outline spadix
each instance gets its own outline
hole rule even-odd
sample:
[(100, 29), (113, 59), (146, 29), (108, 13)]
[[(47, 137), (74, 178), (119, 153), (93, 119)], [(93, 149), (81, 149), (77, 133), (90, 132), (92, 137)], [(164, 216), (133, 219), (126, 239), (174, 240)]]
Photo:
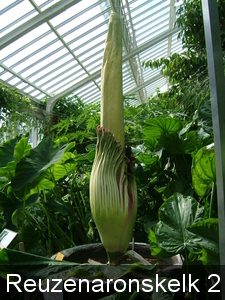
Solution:
[(125, 252), (131, 239), (132, 234), (136, 218), (137, 206), (137, 190), (134, 176), (132, 170), (133, 159), (129, 147), (124, 147), (124, 119), (123, 106), (122, 83), (122, 32), (120, 18), (116, 13), (112, 13), (110, 17), (108, 34), (106, 40), (102, 64), (101, 83), (102, 88), (101, 97), (101, 125), (97, 129), (97, 143), (95, 159), (93, 165), (90, 180), (90, 202), (92, 215), (100, 235), (101, 240), (108, 254), (109, 262), (110, 262)]

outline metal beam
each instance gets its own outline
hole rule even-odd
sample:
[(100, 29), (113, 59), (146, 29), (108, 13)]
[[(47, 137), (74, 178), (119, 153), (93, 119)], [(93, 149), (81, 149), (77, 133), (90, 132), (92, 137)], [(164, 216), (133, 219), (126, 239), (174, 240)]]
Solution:
[[(88, 76), (90, 75), (88, 71), (79, 59), (74, 53), (70, 47), (61, 36), (51, 23), (50, 21), (47, 21), (47, 23), (51, 29), (55, 34), (60, 41), (61, 41), (64, 46), (69, 52), (76, 61), (85, 72)], [(40, 10), (33, 0), (29, 0), (29, 1), (35, 8), (39, 13), (40, 14), (41, 14)], [(100, 88), (98, 84), (94, 81), (95, 84), (98, 89), (100, 90)]]
[(6, 12), (12, 8), (14, 8), (14, 7), (24, 1), (22, 0), (18, 0), (16, 1), (13, 3), (12, 3), (0, 11), (0, 15), (2, 15)]
[[(48, 100), (46, 107), (47, 112), (50, 112), (54, 106), (57, 100), (64, 96), (68, 95), (77, 89), (91, 81), (101, 76), (101, 69), (93, 73), (89, 76), (83, 79), (70, 87), (64, 91), (54, 96)], [(165, 39), (174, 34), (178, 32), (179, 30), (178, 28), (174, 28), (170, 30), (168, 30), (145, 43), (136, 48), (129, 53), (123, 57), (123, 62), (127, 61), (128, 60), (132, 57), (146, 50)]]
[[(130, 22), (132, 30), (133, 36), (134, 45), (135, 47), (133, 48), (137, 48), (136, 36), (132, 20), (132, 18), (131, 14), (128, 0), (126, 0), (126, 5), (128, 12)], [(140, 59), (139, 55), (135, 58), (137, 58), (138, 69), (139, 73), (140, 73), (138, 79), (139, 83), (139, 87), (141, 83), (144, 82), (143, 72), (143, 68), (142, 68)], [(143, 101), (147, 101), (147, 92), (144, 87), (140, 90), (140, 97), (143, 98)]]
[[(36, 11), (34, 10), (30, 10), (30, 11), (18, 18), (9, 24), (4, 27), (2, 26), (0, 30), (0, 31), (1, 36), (3, 32), (7, 30), (11, 27), (15, 25), (23, 20), (34, 13)], [(15, 7), (20, 3), (24, 1), (22, 0), (15, 2), (8, 6), (4, 9), (2, 10), (4, 11), (0, 11), (0, 15), (2, 15), (8, 11), (9, 10)]]
[(51, 95), (46, 92), (31, 82), (29, 81), (25, 78), (20, 75), (3, 64), (0, 63), (0, 67), (1, 67), (7, 71), (12, 74), (17, 78), (21, 80), (21, 82), (24, 82), (33, 87), (37, 90), (38, 90), (44, 94), (49, 97), (51, 97)]
[(32, 30), (32, 29), (36, 28), (45, 22), (61, 13), (78, 2), (80, 2), (80, 0), (64, 0), (58, 2), (31, 19), (16, 28), (1, 38), (0, 43), (0, 49), (2, 49)]
[(49, 99), (46, 104), (46, 109), (47, 113), (51, 111), (53, 108), (57, 100), (71, 93), (75, 90), (86, 84), (91, 81), (92, 81), (101, 76), (101, 70), (98, 70), (91, 75), (81, 80), (77, 83), (73, 85), (64, 91)]
[(169, 29), (165, 31), (161, 34), (153, 38), (147, 42), (146, 42), (139, 46), (135, 49), (130, 51), (131, 52), (126, 55), (125, 56), (126, 60), (139, 53), (144, 51), (160, 42), (169, 37), (169, 36), (174, 34), (180, 31), (181, 30), (177, 27), (176, 27), (172, 29)]
[[(221, 272), (220, 277), (221, 283), (225, 282), (225, 272), (224, 268), (225, 264), (225, 255), (224, 251), (225, 247), (225, 172), (225, 114), (224, 96), (225, 92), (225, 82), (223, 64), (223, 60), (221, 44), (218, 9), (217, 0), (202, 0), (202, 4), (204, 24), (205, 36), (207, 52), (210, 87), (210, 92), (212, 113), (215, 148), (216, 168), (217, 190), (218, 207), (219, 227), (219, 237), (220, 259)], [(225, 288), (224, 284), (221, 284), (222, 294), (221, 292), (222, 298), (220, 299), (225, 299)]]
[[(3, 62), (7, 60), (26, 48), (31, 45), (35, 43), (39, 40), (45, 37), (49, 34), (53, 32), (52, 31), (51, 29), (46, 32), (45, 32), (36, 38), (25, 44), (21, 47), (17, 49), (2, 59), (0, 61)], [(28, 59), (29, 58), (43, 50), (50, 46), (58, 41), (58, 38), (56, 38), (35, 51), (31, 53), (11, 66), (13, 68), (17, 66)], [(53, 28), (58, 31), (58, 29), (65, 25), (72, 20), (77, 17), (80, 16), (80, 13), (77, 13), (65, 21), (64, 21)], [(95, 15), (84, 22), (76, 26), (76, 30), (77, 30), (86, 24), (91, 20), (93, 20), (100, 16), (102, 14), (98, 13), (100, 14)], [(74, 28), (70, 30), (61, 35), (62, 38), (64, 38), (74, 31)], [(76, 41), (84, 35), (80, 35), (80, 36), (73, 39), (68, 42), (68, 46)], [(98, 5), (99, 2), (92, 5), (87, 8), (82, 13), (86, 12), (89, 9), (93, 8)], [(65, 47), (62, 46), (58, 48), (54, 51), (59, 51)], [(97, 28), (95, 27), (90, 29), (93, 30)], [(80, 47), (84, 46), (83, 45), (82, 43), (79, 47)], [(40, 11), (36, 5), (37, 9), (36, 10)], [(30, 66), (29, 65), (26, 69), (30, 68)], [(76, 48), (71, 51), (75, 51)], [(38, 63), (40, 61), (38, 61), (34, 63)], [(84, 34), (91, 32), (89, 31)], [(32, 63), (31, 67), (34, 65)], [(93, 37), (93, 39), (95, 38), (97, 37)], [(33, 2), (31, 3), (34, 5)], [(105, 23), (100, 24), (101, 25)]]
[[(174, 25), (175, 9), (175, 0), (171, 0), (170, 3), (170, 10), (169, 25), (169, 29), (172, 29)], [(172, 36), (169, 36), (168, 41), (168, 56), (172, 55), (171, 54), (172, 38)]]
[[(172, 29), (174, 24), (175, 8), (175, 0), (170, 0), (170, 10), (169, 25), (169, 29)], [(168, 41), (168, 54), (167, 52), (168, 58), (171, 54), (172, 38), (172, 36), (169, 36)], [(169, 83), (169, 77), (167, 76), (166, 81), (167, 87), (168, 89)]]

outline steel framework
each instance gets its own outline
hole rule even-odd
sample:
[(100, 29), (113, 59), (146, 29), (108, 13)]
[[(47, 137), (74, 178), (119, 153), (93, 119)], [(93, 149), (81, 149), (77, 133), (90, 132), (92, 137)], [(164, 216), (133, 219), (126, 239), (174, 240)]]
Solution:
[(123, 34), (123, 88), (124, 94), (136, 94), (139, 103), (146, 102), (149, 96), (155, 92), (156, 88), (160, 88), (166, 84), (166, 79), (160, 74), (158, 70), (144, 69), (142, 65), (144, 61), (168, 56), (173, 53), (182, 51), (182, 43), (177, 39), (178, 29), (174, 25), (176, 7), (181, 5), (173, 0), (139, 0), (93, 0), (89, 1), (67, 0), (60, 1), (52, 0), (31, 0), (27, 1), (17, 0), (11, 0), (0, 5), (0, 13), (3, 20), (3, 24), (0, 30), (1, 37), (0, 42), (0, 80), (9, 86), (13, 86), (36, 102), (47, 98), (47, 112), (51, 111), (58, 99), (65, 96), (75, 94), (87, 103), (100, 100), (101, 83), (100, 74), (102, 57), (110, 12), (116, 11), (121, 19)]

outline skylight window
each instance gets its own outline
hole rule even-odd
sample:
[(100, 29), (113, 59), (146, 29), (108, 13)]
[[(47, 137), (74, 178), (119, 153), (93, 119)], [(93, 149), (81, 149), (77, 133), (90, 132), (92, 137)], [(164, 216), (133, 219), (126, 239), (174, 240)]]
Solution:
[[(109, 15), (115, 9), (120, 14), (125, 44), (123, 48), (123, 56), (130, 55), (129, 51), (136, 52), (130, 56), (130, 61), (126, 60), (123, 65), (124, 92), (135, 88), (139, 90), (135, 83), (139, 81), (143, 83), (151, 77), (160, 74), (150, 69), (142, 70), (141, 63), (145, 60), (168, 55), (168, 35), (154, 45), (140, 51), (139, 47), (148, 43), (152, 39), (169, 30), (171, 5), (169, 0), (119, 0), (119, 7), (115, 6), (111, 7), (111, 1), (105, 0), (85, 0), (81, 1), (73, 0), (72, 4), (63, 11), (63, 7), (59, 8), (62, 2), (57, 0), (9, 0), (0, 2), (1, 16), (0, 34), (4, 37), (0, 42), (1, 57), (0, 62), (0, 80), (13, 85), (37, 99), (54, 96), (54, 102), (59, 95), (80, 94), (82, 84), (86, 87), (89, 83), (92, 87), (90, 93), (85, 87), (82, 93), (82, 97), (86, 97), (85, 102), (99, 100), (101, 80), (100, 76), (102, 59), (108, 27)], [(176, 41), (178, 35), (174, 33), (170, 47), (171, 51), (182, 51), (181, 41)], [(131, 37), (129, 41), (125, 40), (127, 36)], [(128, 44), (128, 53), (124, 50)], [(151, 88), (146, 89), (148, 95)], [(9, 40), (15, 35), (15, 40)], [(137, 44), (133, 43), (133, 36)], [(147, 99), (138, 99), (143, 102)], [(180, 3), (176, 2), (178, 8)], [(5, 34), (9, 31), (11, 35)]]

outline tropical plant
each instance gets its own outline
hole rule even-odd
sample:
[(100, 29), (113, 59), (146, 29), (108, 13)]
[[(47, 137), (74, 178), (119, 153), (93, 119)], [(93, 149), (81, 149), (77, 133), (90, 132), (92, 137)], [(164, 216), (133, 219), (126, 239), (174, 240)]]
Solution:
[[(83, 197), (81, 192), (77, 193), (74, 183), (83, 186), (86, 182), (80, 183), (76, 178), (76, 169), (81, 160), (80, 156), (69, 151), (75, 146), (73, 142), (68, 144), (66, 138), (53, 142), (50, 137), (43, 139), (38, 146), (32, 149), (28, 142), (28, 137), (17, 137), (2, 144), (0, 148), (0, 153), (1, 195), (0, 199), (1, 215), (3, 218), (3, 222), (2, 226), (19, 232), (20, 236), (20, 240), (24, 242), (27, 251), (44, 251), (43, 254), (47, 253), (51, 255), (56, 251), (68, 247), (74, 246), (76, 242), (80, 244), (81, 240), (84, 244), (88, 239), (87, 235), (90, 228), (88, 224), (90, 220), (88, 200)], [(69, 182), (66, 192), (63, 186), (65, 182)], [(83, 227), (79, 226), (82, 222)]]
[(123, 106), (122, 83), (122, 30), (120, 18), (115, 12), (110, 15), (108, 34), (106, 40), (102, 68), (101, 78), (102, 82), (101, 109), (101, 125), (97, 129), (97, 145), (95, 157), (91, 173), (90, 182), (90, 202), (92, 215), (100, 235), (101, 240), (107, 252), (110, 265), (117, 258), (125, 253), (131, 238), (136, 218), (137, 206), (137, 191), (132, 169), (132, 157), (130, 147), (124, 147), (124, 117)]
[[(208, 274), (212, 273), (219, 274), (219, 268), (215, 267), (219, 265), (219, 247), (218, 224), (217, 199), (215, 191), (216, 182), (215, 171), (215, 156), (213, 144), (203, 147), (193, 155), (193, 159), (191, 169), (191, 183), (196, 193), (187, 190), (180, 192), (178, 188), (171, 190), (172, 194), (164, 193), (165, 198), (164, 202), (160, 207), (158, 211), (158, 220), (153, 224), (148, 224), (150, 248), (153, 256), (160, 257), (169, 257), (178, 254), (182, 257), (184, 266), (183, 269), (184, 274), (194, 274), (195, 277), (201, 279), (198, 286), (207, 300), (207, 291), (209, 287), (207, 282)], [(198, 299), (198, 296), (194, 294), (189, 299)], [(198, 266), (198, 273), (195, 266)]]

